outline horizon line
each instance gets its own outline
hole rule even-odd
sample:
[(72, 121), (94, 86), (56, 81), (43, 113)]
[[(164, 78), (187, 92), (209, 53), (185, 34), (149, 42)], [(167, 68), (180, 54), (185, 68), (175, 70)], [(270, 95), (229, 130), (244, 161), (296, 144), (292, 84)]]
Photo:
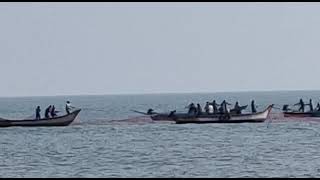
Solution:
[(141, 93), (118, 93), (98, 94), (68, 94), (48, 95), (33, 95), (27, 96), (29, 95), (14, 96), (8, 95), (10, 96), (0, 96), (0, 98), (19, 98), (38, 97), (52, 97), (77, 96), (117, 96), (136, 95), (153, 95), (172, 94), (206, 94), (225, 93), (239, 93), (262, 92), (294, 92), (301, 91), (299, 92), (306, 91), (320, 91), (320, 90), (316, 89), (312, 90), (308, 89), (299, 89), (295, 90), (249, 90), (229, 91), (218, 91), (212, 92), (206, 91), (200, 92), (161, 92)]

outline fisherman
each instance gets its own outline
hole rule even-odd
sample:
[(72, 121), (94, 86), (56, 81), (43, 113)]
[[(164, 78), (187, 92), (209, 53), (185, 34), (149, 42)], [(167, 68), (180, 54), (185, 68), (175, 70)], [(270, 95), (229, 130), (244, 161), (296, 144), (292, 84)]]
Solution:
[(233, 109), (236, 113), (237, 114), (241, 114), (241, 107), (239, 105), (238, 100), (235, 104), (234, 109)]
[(310, 108), (311, 113), (314, 109), (313, 108), (313, 106), (312, 99), (310, 99), (309, 102), (309, 104), (308, 104)]
[(212, 103), (213, 108), (213, 112), (214, 114), (218, 113), (218, 109), (217, 106), (219, 106), (214, 99)]
[(219, 119), (222, 120), (228, 120), (230, 119), (230, 115), (229, 111), (227, 107), (227, 105), (232, 105), (229, 103), (225, 101), (227, 100), (223, 100), (223, 101), (220, 106), (219, 111), (221, 115), (220, 115)]
[(189, 109), (188, 114), (195, 115), (197, 111), (196, 106), (195, 107), (194, 103), (192, 103), (189, 105)]
[(151, 113), (152, 115), (154, 110), (150, 108), (149, 110), (148, 108), (147, 114), (151, 115)]
[(197, 105), (197, 115), (201, 115), (203, 112), (201, 107), (199, 103)]
[(300, 107), (298, 111), (300, 111), (304, 112), (304, 105), (305, 105), (302, 99), (300, 99), (298, 103), (294, 104), (295, 105), (293, 106), (300, 105)]
[(227, 105), (232, 105), (229, 103), (225, 101), (227, 100), (223, 100), (223, 101), (220, 106), (219, 111), (221, 114), (228, 113), (228, 110)]
[(318, 103), (316, 107), (317, 111), (320, 111), (320, 104)]
[(225, 101), (223, 101), (220, 106), (219, 109), (219, 113), (222, 114), (224, 113), (224, 107), (223, 109), (224, 105), (223, 107), (224, 103), (223, 102)]
[(292, 109), (289, 109), (289, 105), (285, 104), (286, 105), (283, 105), (282, 111), (286, 112)]
[(172, 110), (168, 116), (169, 117), (173, 117), (176, 112), (176, 110), (173, 110), (173, 112)]
[(209, 115), (209, 102), (206, 102), (206, 104), (204, 108), (207, 115), (208, 113)]
[(49, 114), (51, 109), (51, 105), (45, 109), (45, 118), (48, 118), (46, 119), (50, 118)]
[(41, 111), (40, 106), (37, 106), (36, 111), (36, 119), (39, 120), (41, 119), (41, 114), (40, 113)]
[(67, 114), (70, 114), (71, 109), (76, 107), (71, 106), (70, 100), (69, 102), (68, 100), (65, 107)]
[(257, 111), (256, 110), (255, 101), (253, 100), (252, 99), (251, 104), (252, 113), (256, 113)]
[(54, 118), (56, 115), (55, 106), (53, 105), (50, 112), (52, 118)]
[(214, 113), (214, 109), (212, 105), (213, 104), (209, 104), (209, 114), (213, 114)]

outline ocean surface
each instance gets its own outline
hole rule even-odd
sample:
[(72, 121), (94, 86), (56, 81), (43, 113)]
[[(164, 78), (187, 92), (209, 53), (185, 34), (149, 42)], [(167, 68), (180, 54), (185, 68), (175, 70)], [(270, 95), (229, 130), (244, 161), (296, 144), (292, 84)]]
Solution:
[(283, 92), (260, 92), (177, 94), (120, 95), (36, 97), (0, 98), (0, 117), (15, 119), (25, 118), (34, 116), (36, 106), (40, 104), (42, 111), (42, 117), (46, 106), (55, 105), (60, 115), (64, 114), (64, 107), (66, 100), (70, 100), (73, 106), (83, 109), (74, 123), (66, 127), (12, 127), (0, 129), (0, 177), (138, 177), (302, 177), (320, 177), (320, 119), (284, 119), (277, 109), (273, 109), (270, 119), (263, 123), (219, 124), (175, 124), (171, 122), (153, 122), (149, 118), (133, 112), (131, 110), (147, 111), (150, 107), (159, 112), (167, 112), (171, 110), (186, 111), (185, 107), (191, 102), (198, 103), (204, 106), (205, 102), (215, 100), (220, 102), (224, 99), (233, 104), (238, 100), (241, 105), (250, 104), (251, 99), (255, 99), (259, 111), (263, 111), (270, 103), (281, 109), (283, 104), (295, 104), (302, 97), (307, 104), (309, 99), (313, 99), (314, 107), (320, 100), (320, 91), (295, 91)]

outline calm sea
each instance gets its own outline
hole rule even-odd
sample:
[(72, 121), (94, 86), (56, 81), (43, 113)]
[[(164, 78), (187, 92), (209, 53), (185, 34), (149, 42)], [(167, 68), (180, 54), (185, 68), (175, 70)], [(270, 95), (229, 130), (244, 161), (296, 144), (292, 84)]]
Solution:
[(320, 120), (284, 120), (277, 109), (272, 110), (272, 120), (264, 123), (220, 124), (174, 124), (170, 122), (153, 122), (149, 119), (131, 111), (132, 109), (143, 111), (152, 108), (159, 112), (167, 112), (171, 110), (186, 111), (184, 107), (191, 102), (204, 104), (214, 99), (220, 102), (225, 99), (234, 104), (236, 100), (242, 105), (249, 104), (253, 98), (256, 102), (259, 111), (264, 109), (269, 103), (281, 108), (283, 104), (293, 104), (298, 102), (299, 98), (303, 98), (306, 104), (311, 97), (315, 106), (320, 100), (320, 91), (308, 91), (286, 92), (254, 92), (195, 94), (122, 95), (90, 96), (0, 98), (0, 117), (16, 119), (34, 116), (35, 106), (40, 105), (43, 113), (45, 108), (50, 104), (55, 105), (60, 114), (64, 114), (65, 101), (70, 100), (73, 106), (83, 109), (74, 123), (66, 127), (17, 127), (1, 128), (0, 133), (0, 177), (320, 177)]

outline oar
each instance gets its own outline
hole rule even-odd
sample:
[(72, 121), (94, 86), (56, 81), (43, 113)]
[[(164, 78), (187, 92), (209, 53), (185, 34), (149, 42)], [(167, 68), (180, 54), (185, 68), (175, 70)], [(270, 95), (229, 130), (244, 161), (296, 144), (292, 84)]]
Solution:
[(147, 113), (135, 110), (131, 110), (131, 111), (141, 114), (148, 115), (150, 114), (147, 114)]
[(153, 112), (150, 114), (148, 114), (148, 113), (135, 110), (130, 109), (132, 110), (131, 111), (141, 114), (148, 115), (159, 114), (155, 112)]

